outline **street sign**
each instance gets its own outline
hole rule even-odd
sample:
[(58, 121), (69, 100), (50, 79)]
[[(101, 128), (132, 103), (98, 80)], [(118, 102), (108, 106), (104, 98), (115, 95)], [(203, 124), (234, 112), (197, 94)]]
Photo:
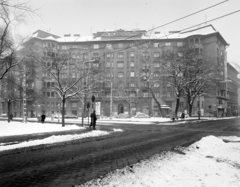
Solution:
[(92, 102), (95, 102), (95, 96), (93, 94), (92, 98)]
[(90, 103), (87, 103), (87, 109), (91, 108), (90, 107)]

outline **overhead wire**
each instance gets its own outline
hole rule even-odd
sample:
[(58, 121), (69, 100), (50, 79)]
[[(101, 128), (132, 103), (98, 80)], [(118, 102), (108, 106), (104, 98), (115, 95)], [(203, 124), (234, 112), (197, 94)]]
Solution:
[[(220, 2), (213, 5), (197, 11), (182, 17), (166, 23), (159, 26), (158, 26), (146, 31), (146, 33), (150, 32), (157, 29), (171, 24), (179, 21), (194, 15), (207, 10), (213, 8), (226, 2), (230, 0), (226, 0), (221, 2)], [(141, 33), (134, 35), (121, 39), (118, 39), (122, 41), (128, 40), (132, 38), (134, 38), (138, 36), (140, 36), (143, 34)], [(100, 50), (100, 49), (104, 49), (106, 46), (102, 47), (100, 47), (100, 48), (88, 51), (81, 54), (79, 55), (82, 55), (88, 53), (89, 53)], [(118, 40), (117, 42), (113, 42), (112, 44), (120, 43), (119, 42)], [(77, 42), (77, 41), (78, 37), (75, 41), (73, 42)]]
[[(115, 51), (109, 53), (107, 54), (112, 54), (126, 50), (131, 48), (134, 47), (141, 45), (142, 45), (149, 42), (150, 41), (158, 40), (174, 34), (177, 34), (175, 33), (170, 33), (167, 35), (165, 35), (161, 37), (152, 39), (145, 39), (147, 40), (146, 42), (142, 42), (136, 45), (126, 47), (126, 48)], [(234, 11), (230, 13), (226, 14), (222, 16), (220, 16), (216, 18), (214, 18), (208, 21), (207, 22), (208, 23), (218, 20), (231, 15), (236, 13), (240, 12), (240, 10), (236, 10), (238, 11)], [(206, 22), (205, 20), (204, 22), (202, 22), (192, 26), (179, 30), (179, 32), (182, 32), (190, 29), (202, 24), (205, 24)], [(99, 56), (99, 58), (103, 56), (105, 56), (103, 55), (101, 56)]]

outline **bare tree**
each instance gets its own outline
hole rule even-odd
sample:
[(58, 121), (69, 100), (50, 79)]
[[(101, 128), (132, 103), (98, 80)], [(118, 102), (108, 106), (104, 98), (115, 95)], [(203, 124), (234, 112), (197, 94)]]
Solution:
[(18, 42), (14, 40), (13, 34), (12, 30), (13, 30), (14, 23), (19, 23), (23, 21), (26, 13), (32, 14), (36, 12), (35, 11), (29, 4), (29, 2), (24, 2), (20, 3), (16, 1), (4, 0), (0, 0), (0, 80), (2, 80), (7, 73), (13, 68), (21, 62), (22, 61), (13, 60), (16, 59), (16, 54), (19, 46), (20, 46)]
[(186, 79), (186, 83), (184, 87), (184, 91), (187, 97), (187, 100), (189, 108), (189, 115), (192, 116), (192, 108), (194, 101), (197, 97), (197, 96), (201, 96), (205, 95), (210, 97), (213, 91), (220, 83), (222, 79), (223, 81), (223, 75), (221, 75), (221, 67), (216, 62), (214, 59), (206, 58), (203, 57), (198, 59), (196, 54), (188, 56), (190, 57), (189, 62), (192, 64), (189, 64), (187, 70), (184, 75), (185, 79)]
[[(159, 93), (160, 93), (160, 86), (162, 83), (162, 79), (160, 73), (160, 71), (155, 71), (155, 69), (160, 67), (160, 63), (158, 61), (154, 61), (153, 57), (150, 54), (149, 47), (151, 46), (151, 42), (150, 42), (140, 46), (142, 49), (142, 56), (141, 60), (142, 64), (142, 68), (140, 70), (138, 74), (143, 84), (142, 86), (146, 89), (151, 93), (152, 97), (156, 103), (158, 107), (160, 114), (158, 115), (163, 115), (163, 112), (160, 101), (161, 97)], [(156, 93), (158, 93), (158, 97), (157, 95)], [(158, 59), (159, 61), (159, 56)]]
[(65, 127), (65, 119), (64, 117), (65, 113), (65, 106), (66, 100), (73, 97), (84, 98), (84, 96), (94, 92), (95, 89), (100, 80), (99, 66), (99, 62), (96, 60), (90, 60), (84, 61), (76, 59), (70, 50), (69, 53), (58, 53), (53, 51), (50, 47), (45, 57), (38, 53), (35, 54), (35, 59), (40, 66), (40, 71), (44, 73), (49, 75), (49, 81), (46, 83), (50, 90), (56, 94), (56, 96), (60, 98), (62, 103), (61, 106), (62, 122), (62, 126)]

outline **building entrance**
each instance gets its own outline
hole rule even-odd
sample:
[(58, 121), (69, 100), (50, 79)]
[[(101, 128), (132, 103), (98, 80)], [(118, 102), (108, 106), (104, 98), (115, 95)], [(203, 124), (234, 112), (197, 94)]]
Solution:
[(124, 113), (124, 109), (123, 104), (119, 104), (118, 107), (118, 114), (123, 113)]

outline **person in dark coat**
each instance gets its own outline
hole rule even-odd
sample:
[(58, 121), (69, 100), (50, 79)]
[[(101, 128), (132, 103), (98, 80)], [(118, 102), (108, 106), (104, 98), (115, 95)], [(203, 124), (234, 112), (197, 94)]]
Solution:
[(45, 121), (46, 116), (47, 115), (43, 114), (41, 116), (41, 122), (44, 123)]
[(96, 123), (97, 117), (95, 113), (95, 109), (91, 115), (90, 114), (91, 120), (91, 126), (93, 126), (93, 130), (95, 130)]
[(9, 118), (10, 116), (10, 121), (13, 120), (13, 114), (11, 112), (10, 114)]
[(185, 119), (185, 114), (186, 113), (182, 112), (181, 117), (183, 119)]

